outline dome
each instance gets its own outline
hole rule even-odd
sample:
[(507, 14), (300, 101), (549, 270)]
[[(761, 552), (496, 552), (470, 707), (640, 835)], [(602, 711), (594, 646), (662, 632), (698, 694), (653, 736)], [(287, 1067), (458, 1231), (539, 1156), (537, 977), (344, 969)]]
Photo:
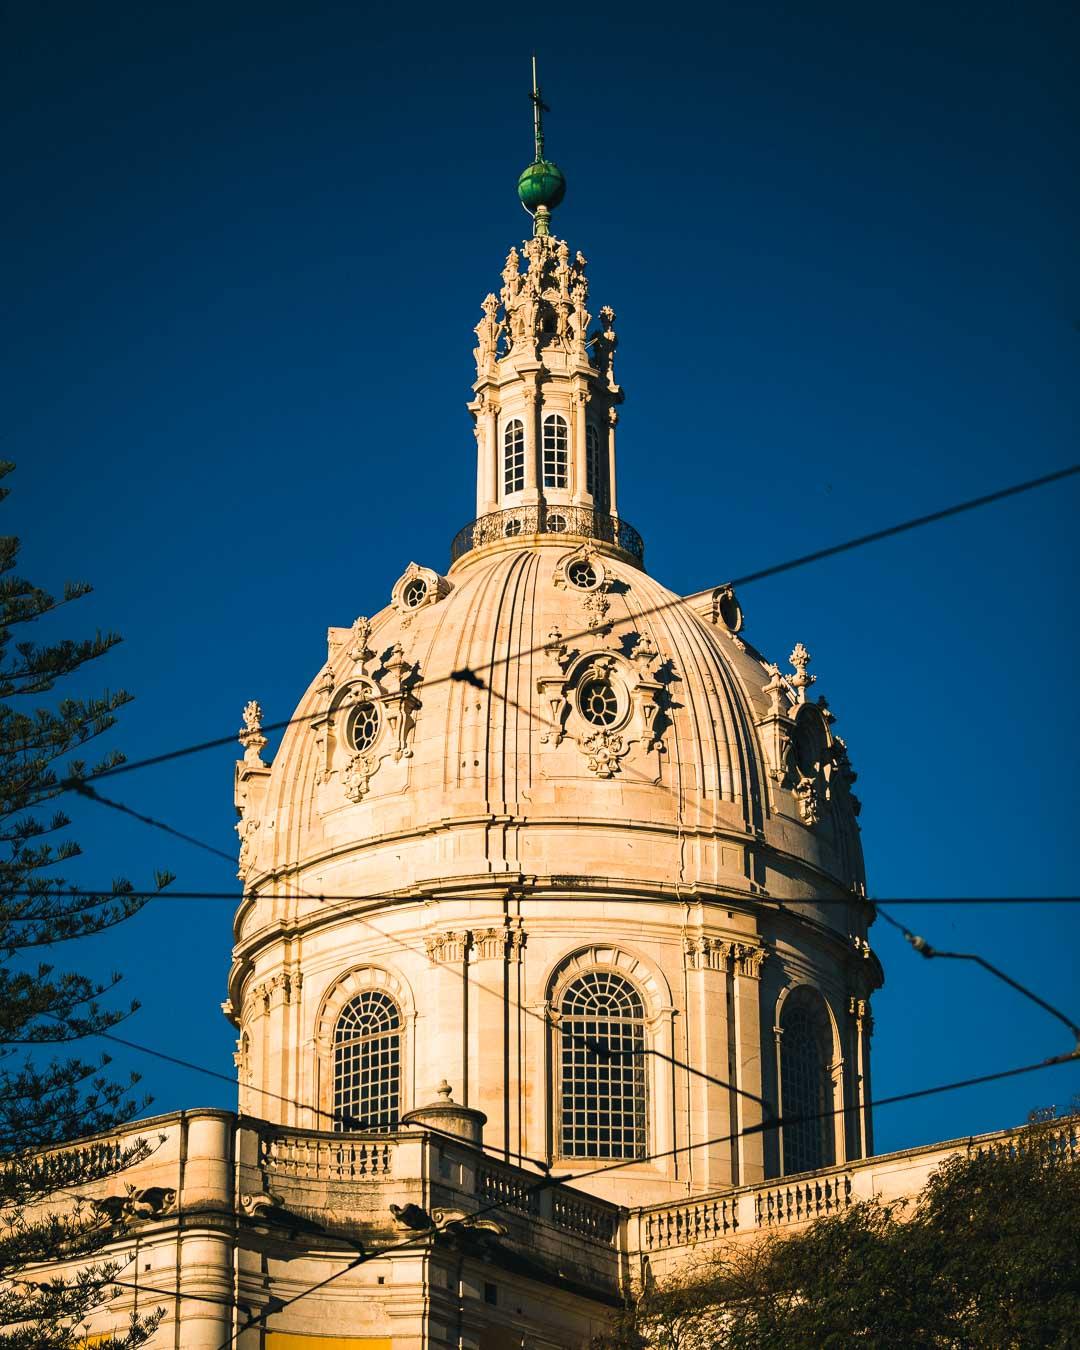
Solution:
[[(235, 782), (244, 898), (237, 913), (227, 1009), (237, 1027), (241, 1109), (306, 1128), (391, 1130), (422, 1118), (444, 1079), (504, 1159), (579, 1172), (584, 1159), (618, 1159), (621, 1171), (589, 1181), (596, 1193), (646, 1203), (795, 1170), (795, 1162), (863, 1156), (871, 1144), (868, 1095), (869, 997), (881, 974), (865, 936), (874, 913), (866, 902), (851, 767), (825, 700), (810, 700), (809, 652), (796, 643), (787, 675), (752, 648), (731, 586), (680, 597), (645, 573), (643, 541), (617, 508), (616, 438), (624, 392), (616, 377), (615, 310), (604, 304), (591, 315), (586, 257), (549, 233), (546, 211), (562, 196), (563, 178), (540, 153), (522, 178), (522, 200), (536, 207), (534, 236), (512, 249), (475, 328), (476, 517), (454, 537), (448, 570), (410, 562), (377, 613), (328, 630), (328, 652), (267, 766), (258, 704), (247, 705)], [(764, 1112), (796, 1100), (804, 1086), (836, 1106), (831, 1126), (804, 1140), (760, 1128)], [(630, 1047), (620, 1069), (581, 1041), (581, 1026), (606, 1027), (614, 1017)], [(784, 1028), (812, 1027), (807, 1058), (780, 1048)]]
[(535, 212), (539, 207), (556, 208), (565, 197), (566, 185), (564, 176), (556, 164), (546, 160), (536, 160), (523, 171), (518, 180), (518, 194), (521, 201), (528, 211)]
[[(290, 875), (306, 891), (370, 894), (465, 887), (527, 876), (537, 885), (556, 887), (584, 873), (611, 886), (677, 895), (687, 889), (795, 898), (860, 888), (863, 869), (849, 801), (811, 821), (771, 750), (771, 668), (733, 628), (742, 618), (731, 592), (682, 600), (611, 545), (545, 535), (500, 540), (465, 553), (444, 576), (413, 564), (398, 581), (390, 605), (352, 628), (330, 629), (328, 663), (302, 699), (273, 764), (247, 878)], [(804, 728), (792, 741), (797, 773), (809, 783), (828, 760), (829, 716), (816, 703), (786, 709)]]

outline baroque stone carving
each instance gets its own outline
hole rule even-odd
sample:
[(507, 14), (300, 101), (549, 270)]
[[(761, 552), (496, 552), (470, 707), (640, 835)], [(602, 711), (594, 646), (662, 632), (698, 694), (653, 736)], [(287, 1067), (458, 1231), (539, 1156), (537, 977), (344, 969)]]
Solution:
[(176, 1200), (176, 1189), (158, 1186), (150, 1187), (137, 1187), (126, 1185), (124, 1194), (108, 1196), (90, 1200), (90, 1206), (104, 1222), (118, 1226), (128, 1222), (158, 1217), (172, 1209)]
[(255, 767), (266, 767), (261, 757), (261, 752), (268, 742), (262, 731), (263, 710), (257, 701), (251, 700), (245, 706), (243, 712), (244, 727), (238, 734), (238, 739), (244, 750), (244, 764)]
[(622, 736), (614, 732), (603, 730), (586, 737), (580, 742), (587, 757), (589, 767), (599, 778), (611, 778), (618, 772), (620, 759), (627, 753), (627, 747)]
[(278, 972), (253, 987), (248, 997), (254, 1014), (268, 1013), (274, 1005), (290, 1005), (299, 998), (303, 977), (299, 970)]
[(372, 626), (370, 620), (365, 616), (358, 616), (354, 622), (350, 631), (348, 655), (358, 669), (362, 672), (366, 672), (368, 661), (374, 654), (368, 647), (372, 632)]
[(684, 939), (684, 948), (687, 964), (691, 969), (705, 969), (736, 974), (751, 978), (759, 978), (762, 966), (770, 953), (764, 945), (743, 943), (702, 934), (687, 934)]
[(368, 792), (372, 775), (377, 767), (377, 761), (373, 755), (357, 753), (353, 755), (346, 766), (342, 775), (342, 786), (345, 796), (353, 802), (360, 802)]
[(613, 362), (617, 341), (614, 330), (614, 312), (607, 306), (600, 313), (601, 329), (589, 338), (587, 259), (579, 250), (571, 260), (569, 245), (549, 234), (528, 239), (521, 250), (511, 249), (506, 259), (499, 296), (488, 295), (481, 304), (482, 316), (475, 329), (478, 341), (474, 351), (478, 377), (491, 376), (493, 363), (512, 354), (534, 359), (539, 350), (550, 347), (562, 350), (579, 362), (587, 362), (592, 348), (595, 368), (606, 377), (610, 388), (614, 388)]
[[(354, 664), (353, 674), (338, 686), (325, 713), (313, 719), (312, 728), (317, 754), (317, 781), (322, 787), (336, 777), (346, 800), (357, 804), (369, 794), (373, 779), (387, 758), (396, 763), (412, 757), (412, 741), (420, 703), (416, 693), (422, 681), (418, 667), (408, 660), (400, 643), (393, 645), (381, 668), (368, 672), (373, 654), (369, 649), (370, 621), (360, 618), (350, 631), (350, 654)], [(362, 714), (364, 735), (360, 740), (355, 729)]]
[(276, 1210), (284, 1207), (284, 1198), (268, 1192), (242, 1193), (240, 1197), (241, 1208), (245, 1214), (255, 1218), (264, 1217)]
[(430, 568), (423, 567), (411, 561), (406, 570), (394, 585), (391, 594), (391, 603), (401, 616), (401, 627), (408, 628), (416, 615), (425, 608), (444, 599), (451, 589), (450, 581)]
[(244, 817), (235, 826), (240, 842), (237, 875), (239, 879), (243, 879), (252, 860), (256, 836), (261, 822), (254, 818)]
[(803, 644), (799, 641), (789, 657), (790, 664), (795, 668), (796, 674), (790, 678), (790, 685), (795, 689), (798, 702), (805, 702), (806, 689), (816, 681), (816, 676), (807, 674), (807, 668), (812, 660), (810, 654)]
[(464, 961), (471, 942), (471, 934), (466, 930), (448, 930), (440, 933), (427, 935), (424, 939), (425, 950), (430, 960), (436, 964), (459, 963)]
[(498, 352), (498, 347), (505, 325), (498, 317), (499, 301), (494, 294), (489, 293), (482, 303), (483, 316), (475, 328), (477, 339), (477, 346), (474, 350), (474, 355), (478, 377), (488, 374)]
[(500, 957), (505, 954), (507, 945), (507, 929), (500, 927), (485, 928), (472, 932), (472, 942), (479, 959), (491, 959)]

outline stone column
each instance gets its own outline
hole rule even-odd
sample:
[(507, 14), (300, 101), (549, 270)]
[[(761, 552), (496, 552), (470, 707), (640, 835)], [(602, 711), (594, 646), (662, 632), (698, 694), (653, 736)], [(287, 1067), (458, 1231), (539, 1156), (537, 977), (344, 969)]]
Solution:
[(580, 388), (575, 391), (574, 457), (573, 461), (572, 502), (576, 505), (584, 505), (587, 500), (586, 486), (587, 482), (586, 453), (586, 412), (589, 395), (585, 389)]
[(526, 1151), (524, 1136), (525, 1083), (528, 1070), (525, 1062), (524, 1019), (523, 999), (525, 978), (524, 961), (525, 933), (518, 919), (518, 927), (512, 927), (508, 932), (507, 1027), (507, 1133), (506, 1146), (510, 1160), (518, 1160)]
[(868, 1000), (852, 997), (850, 1007), (855, 1019), (855, 1080), (853, 1096), (856, 1114), (856, 1135), (861, 1158), (870, 1157), (873, 1150), (872, 1123), (870, 1103), (871, 1099), (870, 1066), (870, 1039), (873, 1023)]
[(504, 1150), (508, 1147), (510, 1085), (507, 1058), (507, 1022), (510, 1009), (507, 985), (507, 929), (501, 923), (473, 930), (469, 980), (468, 1050), (470, 1095), (466, 1104), (485, 1113), (487, 1117), (485, 1141), (489, 1147)]
[(416, 1079), (419, 1094), (432, 1093), (439, 1080), (445, 1078), (451, 1085), (462, 1105), (469, 1105), (468, 998), (468, 961), (469, 933), (461, 928), (427, 934), (424, 940), (425, 949), (433, 965), (427, 999), (431, 1013), (430, 1020), (425, 1012), (426, 1030), (423, 1047), (418, 1033), (413, 1052), (415, 1061), (422, 1049), (423, 1056)]
[[(728, 980), (721, 944), (715, 939), (694, 934), (686, 939), (688, 1003), (687, 1012), (687, 1063), (702, 1071), (689, 1075), (691, 1107), (688, 1142), (692, 1146), (733, 1133), (737, 1126), (737, 1113), (732, 1108), (734, 1098), (727, 1084), (733, 1081), (734, 1067), (729, 1061)], [(694, 1179), (708, 1190), (734, 1185), (733, 1141), (724, 1140), (692, 1153)]]
[(608, 413), (609, 428), (608, 433), (608, 449), (607, 466), (609, 477), (609, 510), (611, 515), (617, 516), (616, 477), (616, 428), (618, 421), (618, 414), (615, 408), (609, 408)]
[(477, 449), (476, 466), (476, 506), (475, 513), (477, 517), (485, 514), (485, 501), (488, 466), (487, 462), (489, 454), (486, 433), (486, 418), (481, 412), (477, 417), (473, 430)]
[(478, 514), (486, 514), (498, 509), (500, 493), (500, 473), (497, 425), (498, 421), (498, 408), (489, 400), (485, 403), (484, 414), (483, 444), (484, 448), (483, 492), (478, 495)]
[(764, 1140), (760, 1128), (764, 1115), (761, 1103), (763, 1092), (760, 1001), (760, 972), (766, 953), (764, 947), (733, 944), (735, 1038), (736, 1044), (739, 1131), (739, 1184), (753, 1184), (764, 1179)]
[[(688, 1174), (687, 1155), (673, 1152), (679, 1142), (676, 1137), (677, 1095), (678, 1084), (677, 1080), (674, 1030), (675, 1008), (663, 1005), (646, 1025), (646, 1047), (651, 1042), (657, 1051), (656, 1055), (646, 1055), (646, 1082), (651, 1078), (651, 1096), (653, 1103), (652, 1135), (647, 1134), (647, 1148), (650, 1153), (669, 1154), (668, 1171), (672, 1179), (682, 1179)], [(653, 1066), (652, 1075), (648, 1073), (648, 1064), (651, 1059)]]
[(535, 385), (525, 387), (524, 445), (525, 459), (523, 501), (529, 504), (535, 504), (539, 499), (539, 484), (541, 480), (538, 464), (540, 451), (540, 439), (538, 433), (538, 408), (539, 402), (538, 391)]

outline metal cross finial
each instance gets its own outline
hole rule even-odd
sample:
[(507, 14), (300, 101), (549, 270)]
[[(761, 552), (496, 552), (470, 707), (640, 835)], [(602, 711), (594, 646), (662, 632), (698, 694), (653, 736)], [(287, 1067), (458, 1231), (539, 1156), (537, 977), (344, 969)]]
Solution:
[(532, 53), (532, 91), (530, 96), (533, 108), (535, 162), (541, 162), (544, 157), (544, 141), (542, 119), (543, 112), (551, 110), (543, 103), (542, 94), (537, 81), (537, 66), (535, 53)]

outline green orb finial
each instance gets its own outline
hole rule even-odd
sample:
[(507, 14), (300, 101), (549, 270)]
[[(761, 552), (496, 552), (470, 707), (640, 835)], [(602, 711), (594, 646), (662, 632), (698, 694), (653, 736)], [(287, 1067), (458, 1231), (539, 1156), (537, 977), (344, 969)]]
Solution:
[(552, 209), (561, 203), (565, 195), (566, 185), (564, 176), (559, 168), (551, 161), (540, 159), (530, 164), (520, 175), (517, 188), (519, 199), (528, 211), (534, 212), (541, 207)]
[(549, 232), (550, 211), (561, 203), (565, 195), (566, 183), (564, 175), (555, 163), (545, 158), (542, 113), (547, 110), (537, 80), (536, 57), (532, 55), (532, 86), (531, 101), (533, 105), (534, 131), (534, 160), (520, 175), (517, 188), (520, 202), (534, 218), (534, 234), (545, 235)]

